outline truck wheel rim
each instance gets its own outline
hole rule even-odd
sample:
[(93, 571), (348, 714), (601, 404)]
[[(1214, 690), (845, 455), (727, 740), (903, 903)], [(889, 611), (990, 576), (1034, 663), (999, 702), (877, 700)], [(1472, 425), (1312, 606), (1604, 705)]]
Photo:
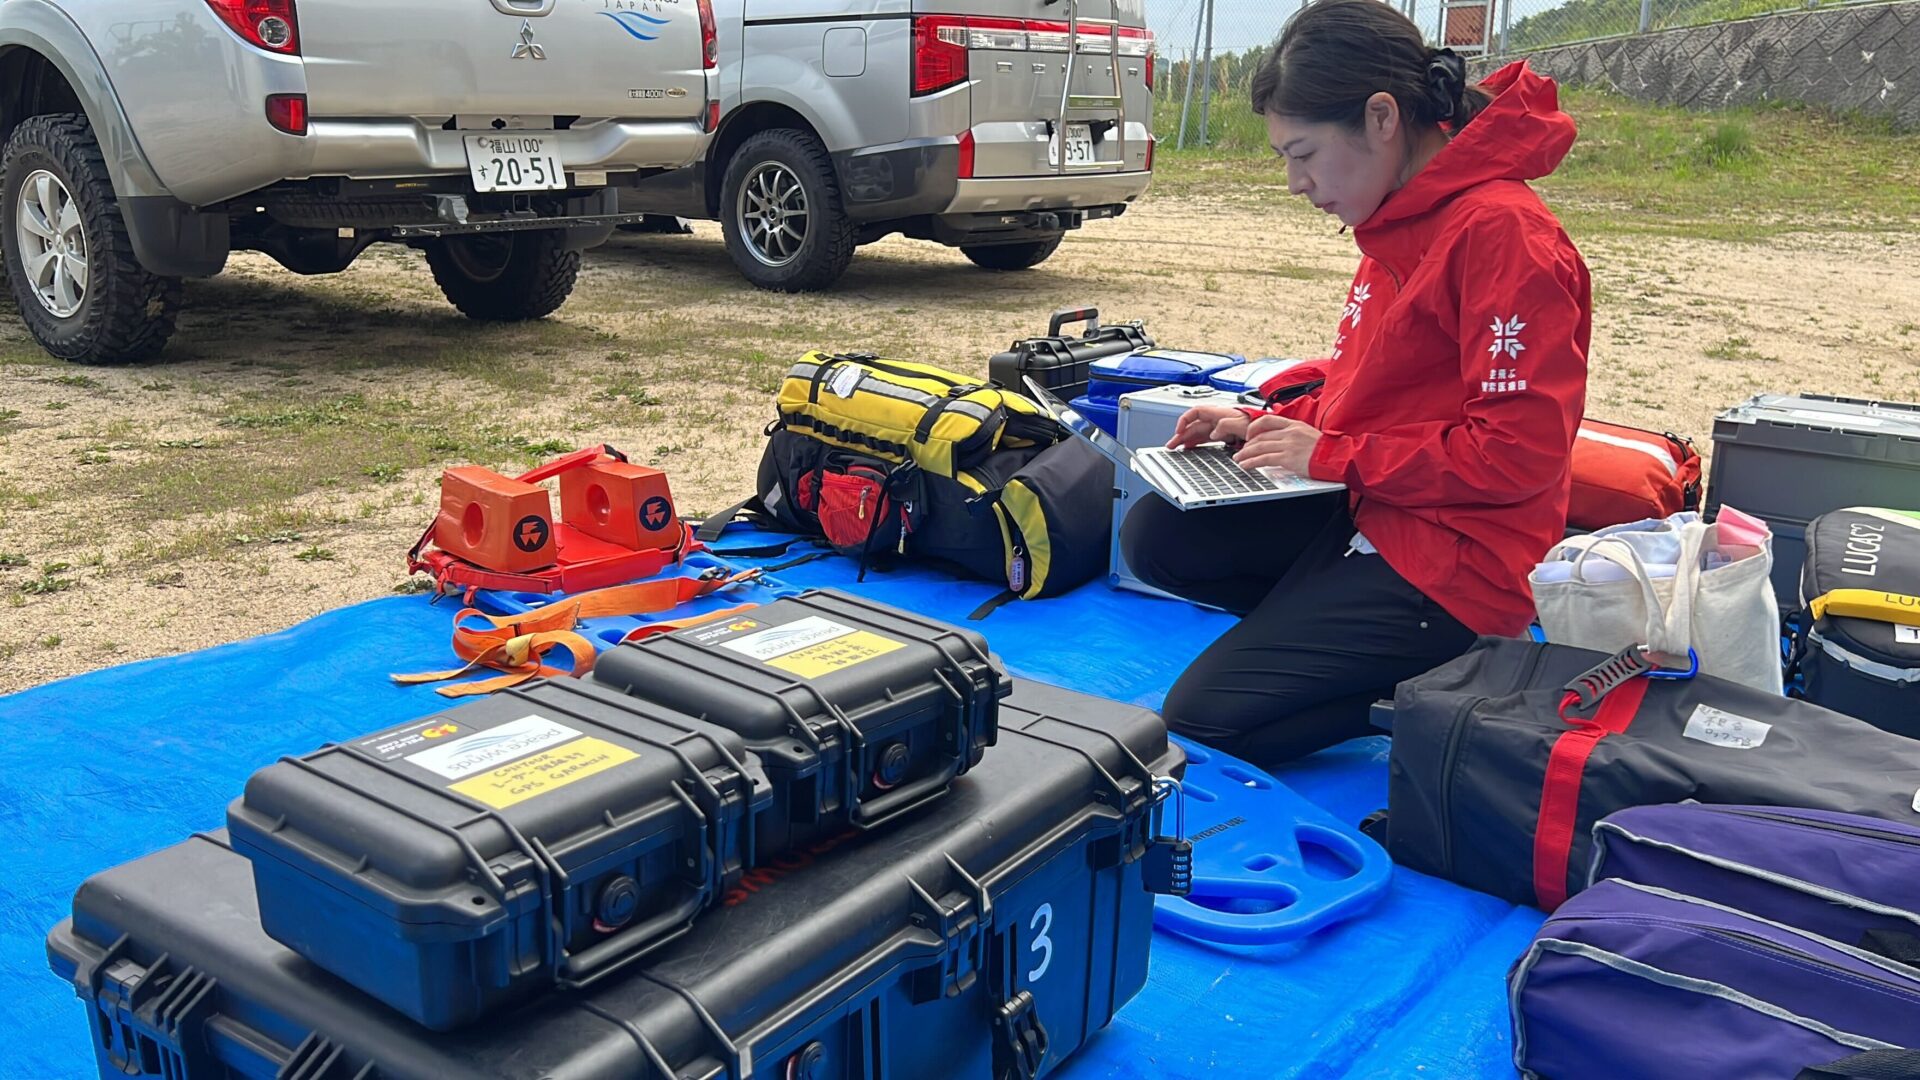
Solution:
[(45, 309), (58, 318), (69, 318), (79, 311), (85, 301), (90, 273), (87, 244), (79, 208), (62, 179), (45, 170), (38, 170), (29, 175), (19, 192), (16, 209), (16, 230), (23, 271), (34, 294)]
[(756, 260), (769, 267), (783, 267), (797, 259), (808, 235), (810, 212), (803, 184), (793, 170), (776, 160), (757, 164), (748, 174), (737, 199), (736, 218), (741, 237)]

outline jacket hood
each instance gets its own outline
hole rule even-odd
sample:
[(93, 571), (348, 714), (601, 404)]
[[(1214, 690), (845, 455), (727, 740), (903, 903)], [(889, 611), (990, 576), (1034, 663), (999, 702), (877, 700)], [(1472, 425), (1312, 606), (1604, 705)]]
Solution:
[(1479, 85), (1493, 97), (1491, 103), (1468, 124), (1406, 185), (1389, 196), (1368, 220), (1356, 229), (1357, 234), (1421, 215), (1463, 191), (1489, 181), (1506, 180), (1530, 181), (1550, 174), (1567, 155), (1576, 137), (1574, 120), (1559, 108), (1556, 83), (1532, 71), (1524, 59), (1499, 69)]

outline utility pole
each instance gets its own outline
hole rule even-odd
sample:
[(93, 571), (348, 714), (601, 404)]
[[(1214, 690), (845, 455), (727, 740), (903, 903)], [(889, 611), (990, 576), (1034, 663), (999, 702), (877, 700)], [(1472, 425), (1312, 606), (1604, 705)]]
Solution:
[[(1209, 115), (1211, 94), (1213, 86), (1211, 62), (1214, 34), (1214, 0), (1205, 0), (1205, 41), (1202, 80), (1201, 128), (1200, 141), (1202, 146), (1210, 145)], [(1645, 4), (1651, 0), (1643, 0)]]

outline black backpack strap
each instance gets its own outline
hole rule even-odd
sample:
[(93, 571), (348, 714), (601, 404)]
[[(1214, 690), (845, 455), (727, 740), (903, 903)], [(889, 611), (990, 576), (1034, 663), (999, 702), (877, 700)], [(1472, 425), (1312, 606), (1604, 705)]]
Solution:
[(754, 516), (764, 516), (759, 513), (759, 497), (755, 495), (709, 516), (699, 524), (695, 532), (695, 538), (703, 544), (710, 544), (719, 538), (724, 529), (743, 515)]
[(1006, 604), (1019, 598), (1019, 594), (1010, 589), (1001, 592), (983, 603), (968, 616), (969, 621), (977, 621), (985, 618)]
[(1824, 1065), (1807, 1067), (1797, 1074), (1796, 1080), (1920, 1080), (1920, 1050), (1911, 1049), (1872, 1050), (1852, 1055)]

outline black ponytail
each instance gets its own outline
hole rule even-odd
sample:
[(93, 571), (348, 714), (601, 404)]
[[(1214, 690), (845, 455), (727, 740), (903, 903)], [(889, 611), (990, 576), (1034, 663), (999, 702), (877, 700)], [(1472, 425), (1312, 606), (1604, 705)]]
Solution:
[(1357, 131), (1363, 126), (1366, 101), (1377, 92), (1391, 93), (1409, 124), (1438, 124), (1455, 131), (1469, 123), (1491, 100), (1485, 92), (1468, 84), (1466, 62), (1450, 49), (1429, 49), (1416, 24), (1381, 0), (1316, 0), (1290, 18), (1276, 45), (1262, 61), (1252, 82), (1252, 105), (1255, 113), (1288, 116), (1311, 122), (1336, 123)]

